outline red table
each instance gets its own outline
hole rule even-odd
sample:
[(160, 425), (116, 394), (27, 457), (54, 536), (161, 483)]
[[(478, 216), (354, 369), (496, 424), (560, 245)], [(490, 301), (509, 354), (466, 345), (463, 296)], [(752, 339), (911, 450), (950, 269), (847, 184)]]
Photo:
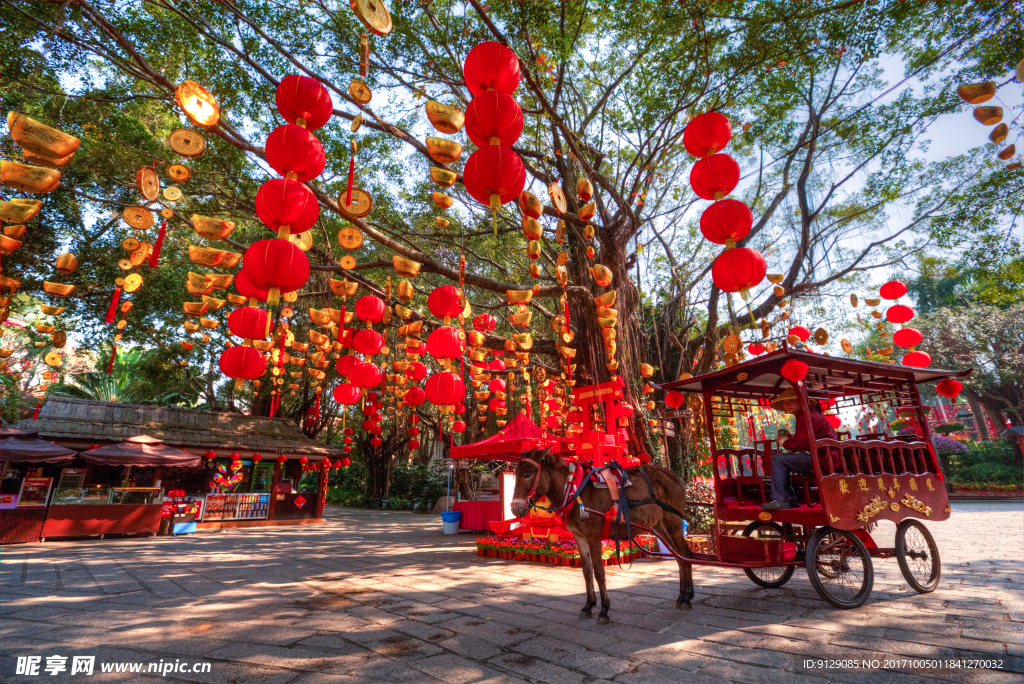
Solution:
[(500, 501), (460, 501), (453, 504), (453, 510), (461, 512), (460, 525), (460, 530), (490, 531), (489, 521), (500, 521), (502, 517)]

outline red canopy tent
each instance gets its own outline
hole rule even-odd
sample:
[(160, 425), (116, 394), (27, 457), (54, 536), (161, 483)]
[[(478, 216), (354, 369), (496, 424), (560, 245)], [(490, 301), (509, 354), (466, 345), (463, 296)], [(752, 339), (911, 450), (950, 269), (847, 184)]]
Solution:
[(495, 434), (472, 444), (453, 447), (448, 456), (453, 459), (466, 458), (493, 460), (519, 461), (524, 452), (554, 445), (559, 446), (561, 438), (549, 434), (523, 413), (517, 413), (507, 425)]
[(83, 460), (90, 463), (110, 465), (149, 467), (161, 466), (193, 468), (201, 465), (201, 457), (166, 445), (159, 439), (142, 435), (129, 438), (123, 442), (86, 451), (81, 454)]
[(32, 431), (15, 428), (0, 429), (0, 461), (28, 462), (39, 463), (62, 463), (70, 461), (76, 456), (77, 452), (38, 438), (37, 433)]

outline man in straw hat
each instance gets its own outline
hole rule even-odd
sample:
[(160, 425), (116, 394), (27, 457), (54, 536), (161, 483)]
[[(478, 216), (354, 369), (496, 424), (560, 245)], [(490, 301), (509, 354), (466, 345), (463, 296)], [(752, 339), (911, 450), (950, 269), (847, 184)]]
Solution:
[[(762, 504), (762, 508), (768, 510), (779, 510), (793, 508), (800, 505), (790, 479), (790, 473), (812, 475), (814, 471), (807, 430), (808, 421), (816, 439), (838, 439), (835, 431), (818, 410), (810, 409), (801, 403), (793, 387), (784, 390), (771, 404), (772, 409), (796, 416), (794, 434), (785, 439), (780, 435), (781, 446), (791, 453), (772, 454), (771, 465), (771, 493), (773, 501)], [(829, 455), (833, 458), (833, 468), (837, 452)]]

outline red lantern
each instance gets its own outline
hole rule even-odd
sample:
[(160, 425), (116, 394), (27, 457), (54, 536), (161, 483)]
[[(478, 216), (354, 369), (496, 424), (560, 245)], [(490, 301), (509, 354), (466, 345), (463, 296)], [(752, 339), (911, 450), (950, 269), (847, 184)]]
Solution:
[(675, 409), (681, 406), (685, 399), (685, 395), (681, 392), (670, 390), (665, 397), (665, 404), (670, 408)]
[(505, 401), (500, 399), (491, 399), (488, 403), (489, 410), (494, 411), (502, 410), (507, 409), (507, 405)]
[(961, 382), (950, 378), (946, 378), (936, 384), (936, 392), (942, 396), (951, 399), (955, 399), (962, 390), (963, 386)]
[(280, 178), (266, 181), (260, 188), (257, 194), (255, 204), (257, 215), (262, 223), (282, 237), (305, 232), (315, 224), (319, 217), (319, 205), (311, 189), (300, 181)]
[(290, 123), (302, 125), (309, 130), (315, 130), (326, 124), (333, 114), (333, 103), (325, 86), (316, 79), (297, 75), (289, 75), (284, 78), (277, 87), (276, 96), (276, 105), (283, 118)]
[(886, 318), (889, 322), (897, 324), (906, 323), (913, 319), (914, 315), (913, 309), (909, 306), (897, 304), (889, 307), (886, 311)]
[(790, 359), (784, 363), (780, 371), (780, 375), (787, 380), (793, 383), (799, 382), (806, 376), (809, 370), (809, 365), (796, 359)]
[(280, 294), (298, 290), (309, 280), (310, 266), (306, 256), (299, 247), (287, 240), (277, 239), (265, 239), (252, 244), (245, 253), (243, 260), (243, 270), (248, 280), (254, 287), (268, 290), (267, 302), (274, 306), (279, 302)]
[(427, 374), (427, 370), (423, 363), (416, 361), (410, 363), (406, 370), (407, 377), (416, 382), (423, 380)]
[(546, 419), (546, 425), (548, 429), (555, 429), (559, 428), (560, 424), (560, 418), (556, 415), (548, 415)]
[(476, 331), (483, 333), (487, 333), (493, 331), (496, 326), (496, 320), (494, 316), (486, 313), (482, 313), (474, 317), (473, 322), (473, 326)]
[(334, 388), (333, 393), (333, 397), (339, 404), (346, 405), (353, 405), (358, 403), (360, 395), (360, 389), (353, 384), (347, 383), (341, 383)]
[(250, 282), (246, 276), (244, 270), (241, 270), (236, 273), (234, 280), (234, 284), (237, 292), (241, 295), (247, 298), (254, 298), (258, 301), (265, 302), (268, 296), (268, 291), (254, 287)]
[(459, 330), (453, 327), (444, 326), (436, 329), (429, 334), (427, 342), (427, 349), (432, 356), (437, 359), (458, 358), (465, 352), (465, 341), (460, 337), (461, 333)]
[(697, 157), (704, 157), (718, 152), (727, 145), (731, 137), (731, 125), (727, 117), (718, 112), (710, 112), (696, 116), (684, 129), (683, 144), (690, 154)]
[(495, 378), (489, 381), (488, 389), (493, 392), (501, 392), (505, 390), (507, 385), (505, 381), (499, 378)]
[(510, 94), (517, 88), (520, 78), (520, 70), (517, 56), (511, 49), (497, 42), (485, 42), (477, 45), (469, 52), (463, 67), (464, 81), (474, 97), (491, 90), (496, 90)]
[(409, 423), (414, 425), (419, 423), (421, 419), (420, 419), (419, 415), (418, 415), (414, 413), (408, 417), (408, 421)]
[(377, 448), (381, 446), (382, 445), (382, 441), (379, 437), (375, 437), (370, 440), (371, 447)]
[(420, 428), (414, 426), (408, 429), (408, 434), (413, 437), (419, 436), (420, 432)]
[(700, 230), (706, 239), (716, 244), (728, 244), (729, 239), (735, 242), (741, 240), (749, 234), (752, 226), (752, 214), (748, 206), (741, 201), (733, 199), (724, 199), (707, 207), (702, 214), (700, 220)]
[(503, 359), (493, 359), (488, 365), (488, 367), (491, 371), (500, 372), (504, 372), (506, 369), (506, 365)]
[(830, 414), (825, 416), (827, 422), (835, 429), (841, 428), (842, 423), (841, 418), (837, 415), (833, 414)]
[(758, 342), (756, 342), (747, 346), (747, 351), (755, 356), (759, 355), (765, 352), (765, 348), (764, 345)]
[(236, 462), (241, 460), (241, 456), (237, 452), (233, 452), (230, 456), (231, 461)]
[(454, 422), (451, 428), (453, 432), (460, 433), (466, 430), (466, 423), (460, 420)]
[(414, 450), (418, 448), (420, 446), (420, 442), (418, 440), (412, 439), (407, 442), (407, 446), (410, 450)]
[(372, 329), (365, 329), (357, 332), (353, 339), (353, 347), (358, 353), (371, 356), (379, 353), (384, 345), (385, 340), (382, 334)]
[(476, 96), (469, 104), (465, 113), (465, 130), (472, 141), (479, 147), (490, 145), (502, 145), (510, 148), (521, 136), (524, 124), (523, 115), (519, 105), (509, 94), (496, 90), (492, 90)]
[(287, 457), (283, 454), (281, 454), (276, 460), (278, 464), (283, 464), (287, 461)]
[(309, 462), (309, 458), (305, 456), (301, 456), (299, 459), (300, 464), (305, 465)]
[(350, 435), (354, 434), (353, 428), (347, 427), (342, 432), (346, 435)]
[(740, 175), (740, 169), (737, 163), (731, 156), (724, 154), (714, 154), (697, 161), (692, 168), (690, 174), (691, 187), (698, 196), (706, 200), (720, 200), (730, 193), (738, 183)]
[(241, 307), (229, 313), (228, 322), (228, 328), (233, 335), (247, 339), (264, 340), (267, 336), (268, 332), (269, 318), (267, 312), (255, 307)]
[(343, 457), (341, 461), (343, 467), (349, 467), (351, 464), (351, 459), (347, 457)]
[(267, 362), (259, 351), (252, 347), (234, 346), (223, 351), (219, 360), (220, 369), (225, 375), (238, 381), (255, 379), (261, 377), (266, 371)]
[(379, 322), (383, 319), (385, 308), (385, 303), (378, 297), (371, 295), (361, 297), (356, 303), (355, 312), (360, 320), (371, 324)]
[(439, 287), (433, 289), (428, 297), (428, 307), (432, 314), (438, 318), (443, 319), (447, 317), (456, 317), (463, 311), (463, 307), (459, 303), (459, 292), (457, 287), (450, 285)]
[[(211, 450), (208, 450), (204, 455), (204, 457), (208, 460), (213, 460), (216, 456), (216, 452)], [(97, 445), (93, 446), (95, 447), (90, 447), (90, 449), (92, 448), (96, 448), (99, 446)]]
[(456, 404), (453, 412), (457, 415), (463, 415), (465, 412), (465, 404), (461, 403)]
[(903, 347), (913, 347), (922, 342), (923, 337), (920, 331), (914, 328), (907, 327), (894, 332), (893, 337), (893, 342), (897, 345)]
[(928, 353), (921, 351), (914, 351), (903, 356), (902, 364), (906, 366), (919, 367), (928, 367), (931, 363), (931, 358)]
[(894, 280), (886, 283), (880, 288), (880, 296), (885, 299), (890, 300), (895, 300), (907, 293), (907, 288), (905, 284), (898, 280)]
[(286, 124), (276, 128), (267, 139), (265, 147), (268, 164), (282, 176), (303, 181), (310, 180), (322, 174), (325, 164), (325, 153), (321, 143), (312, 132), (297, 125)]
[(414, 386), (409, 388), (406, 392), (404, 399), (406, 404), (413, 407), (422, 405), (427, 399), (425, 391), (422, 388)]
[(458, 375), (448, 372), (442, 372), (431, 375), (424, 386), (427, 398), (433, 405), (453, 405), (461, 402), (465, 395), (465, 384)]
[(355, 355), (347, 354), (338, 359), (336, 365), (336, 369), (340, 376), (348, 376), (356, 363), (360, 361)]
[(377, 366), (368, 362), (361, 362), (354, 365), (349, 375), (350, 382), (357, 387), (364, 388), (370, 388), (377, 387), (381, 382), (383, 378), (383, 371)]
[(362, 428), (368, 432), (373, 432), (377, 426), (376, 422), (371, 419), (368, 419), (362, 422)]
[(726, 292), (737, 292), (746, 290), (759, 284), (765, 277), (767, 270), (767, 265), (762, 255), (756, 250), (749, 248), (736, 248), (727, 250), (717, 257), (712, 266), (712, 279), (716, 286)]
[(797, 337), (801, 342), (805, 342), (809, 338), (811, 333), (806, 327), (800, 326), (792, 326), (788, 331), (788, 335), (793, 335)]
[(525, 168), (519, 156), (508, 147), (497, 145), (491, 145), (477, 149), (466, 162), (463, 172), (464, 186), (472, 197), (483, 204), (491, 207), (494, 230), (496, 235), (496, 212), (502, 204), (516, 199), (525, 186), (526, 178)]

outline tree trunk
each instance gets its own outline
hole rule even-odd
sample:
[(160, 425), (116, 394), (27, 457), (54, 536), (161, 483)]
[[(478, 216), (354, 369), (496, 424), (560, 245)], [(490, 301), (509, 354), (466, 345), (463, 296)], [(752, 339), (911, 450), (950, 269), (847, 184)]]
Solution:
[(976, 396), (968, 392), (964, 392), (963, 395), (969, 405), (975, 421), (980, 439), (988, 442), (991, 438), (984, 418), (985, 414), (981, 405)]
[(391, 478), (395, 456), (405, 436), (404, 432), (394, 431), (383, 442), (379, 447), (374, 447), (369, 443), (372, 436), (368, 435), (365, 439), (359, 441), (365, 458), (367, 491), (367, 495), (373, 498), (383, 499), (388, 497), (390, 490)]

